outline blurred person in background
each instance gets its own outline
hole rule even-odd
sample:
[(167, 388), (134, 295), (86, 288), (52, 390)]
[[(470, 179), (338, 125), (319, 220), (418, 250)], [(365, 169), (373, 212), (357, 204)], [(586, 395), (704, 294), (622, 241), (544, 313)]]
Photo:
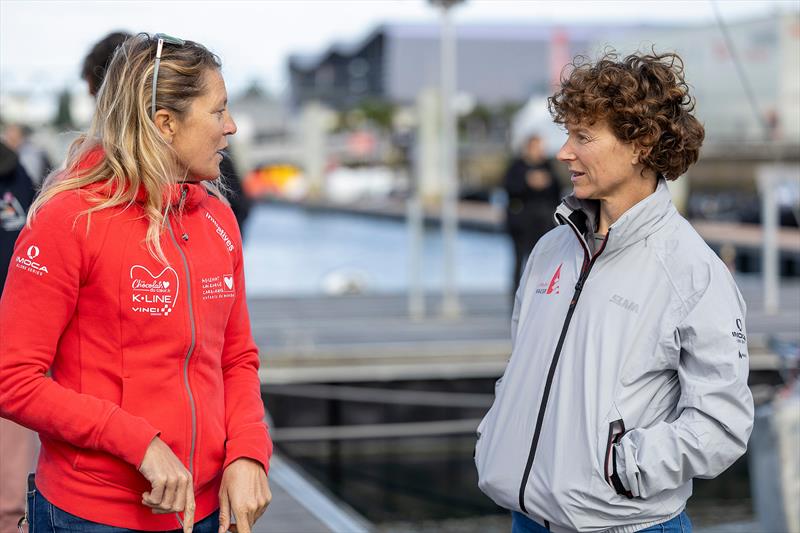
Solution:
[(502, 378), (497, 382), (495, 401), (479, 426), (475, 458), (481, 490), (512, 513), (512, 532), (604, 531), (608, 533), (692, 531), (684, 509), (692, 491), (692, 478), (715, 478), (745, 452), (753, 424), (753, 399), (747, 383), (749, 369), (744, 301), (728, 269), (673, 206), (665, 180), (677, 180), (698, 157), (705, 130), (692, 113), (695, 105), (683, 76), (683, 63), (676, 54), (631, 55), (621, 60), (611, 52), (595, 63), (576, 60), (548, 105), (556, 123), (566, 126), (568, 138), (556, 157), (568, 165), (574, 190), (555, 211), (559, 225), (539, 240), (528, 261), (517, 295), (512, 318), (512, 355)]
[(110, 33), (94, 44), (90, 51), (85, 57), (82, 66), (81, 73), (81, 77), (87, 84), (88, 90), (91, 96), (96, 98), (101, 87), (107, 70), (115, 52), (132, 34), (120, 31)]
[(20, 162), (33, 184), (38, 190), (46, 176), (52, 169), (52, 165), (49, 158), (43, 149), (32, 142), (31, 137), (33, 132), (29, 126), (16, 124), (10, 124), (4, 129), (3, 136), (3, 140), (7, 146), (16, 152)]
[(504, 175), (503, 184), (508, 197), (506, 227), (513, 243), (514, 253), (514, 271), (511, 285), (512, 295), (516, 292), (525, 263), (539, 238), (554, 227), (552, 214), (560, 200), (560, 190), (553, 167), (553, 162), (545, 154), (542, 138), (534, 133), (527, 139), (520, 154), (512, 160)]
[[(25, 488), (26, 478), (33, 464), (36, 445), (36, 438), (32, 431), (0, 417), (0, 531), (7, 532), (16, 531), (17, 525), (25, 510)], [(34, 186), (14, 151), (0, 141), (0, 291), (4, 285), (16, 240), (25, 223), (27, 212), (34, 198)], [(4, 390), (0, 388), (0, 395), (4, 395)]]
[(226, 531), (234, 515), (238, 531), (248, 533), (271, 499), (267, 476), (272, 446), (266, 426), (260, 390), (258, 350), (252, 338), (245, 299), (242, 248), (235, 218), (215, 183), (228, 137), (237, 131), (229, 112), (219, 58), (197, 43), (158, 34), (128, 37), (110, 64), (97, 97), (97, 110), (87, 133), (73, 143), (62, 171), (49, 176), (15, 245), (14, 259), (0, 303), (0, 415), (39, 432), (42, 445), (34, 482), (29, 484), (28, 515), (32, 533), (63, 531)]
[[(132, 34), (118, 31), (110, 33), (95, 44), (85, 58), (83, 63), (81, 75), (86, 82), (91, 95), (95, 98), (103, 82), (106, 71), (115, 51)], [(220, 173), (223, 185), (221, 189), (227, 198), (234, 213), (244, 240), (244, 225), (251, 207), (251, 202), (243, 191), (240, 176), (229, 153), (225, 151), (220, 168)]]

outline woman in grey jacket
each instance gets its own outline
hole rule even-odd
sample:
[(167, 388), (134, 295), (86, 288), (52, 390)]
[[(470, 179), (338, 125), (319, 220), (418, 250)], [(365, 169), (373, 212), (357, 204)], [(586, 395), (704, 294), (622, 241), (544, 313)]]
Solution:
[(691, 525), (683, 510), (692, 490), (692, 477), (714, 478), (743, 454), (752, 428), (753, 402), (747, 385), (748, 367), (744, 301), (725, 266), (673, 206), (665, 181), (679, 178), (697, 159), (705, 131), (695, 117), (680, 58), (676, 54), (616, 56), (610, 53), (595, 63), (576, 63), (548, 104), (555, 121), (565, 126), (568, 137), (557, 158), (569, 166), (574, 191), (556, 211), (558, 226), (540, 240), (530, 257), (518, 291), (512, 317), (512, 354), (503, 377), (497, 382), (495, 402), (479, 426), (475, 457), (481, 489), (498, 504), (513, 511), (513, 532), (566, 531), (626, 533), (640, 531), (691, 531)]

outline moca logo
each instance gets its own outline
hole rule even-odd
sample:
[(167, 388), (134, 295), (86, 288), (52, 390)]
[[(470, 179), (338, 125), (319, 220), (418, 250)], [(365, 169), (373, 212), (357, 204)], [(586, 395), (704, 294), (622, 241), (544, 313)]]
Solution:
[(738, 318), (736, 320), (736, 327), (738, 331), (732, 331), (731, 333), (733, 338), (737, 339), (740, 344), (746, 344), (747, 340), (746, 336), (744, 333), (744, 331), (742, 319)]
[(27, 257), (20, 256), (16, 256), (16, 267), (41, 276), (49, 272), (46, 266), (34, 260), (40, 255), (40, 250), (37, 245), (32, 245), (27, 248), (26, 253)]

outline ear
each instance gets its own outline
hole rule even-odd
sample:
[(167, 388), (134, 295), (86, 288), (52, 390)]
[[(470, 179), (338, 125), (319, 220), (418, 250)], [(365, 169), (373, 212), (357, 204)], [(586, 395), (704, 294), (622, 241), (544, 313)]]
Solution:
[(644, 148), (636, 144), (632, 144), (632, 151), (631, 164), (634, 166), (640, 165), (642, 161), (650, 152), (651, 148)]
[(177, 131), (178, 124), (176, 119), (170, 111), (163, 109), (159, 109), (156, 113), (153, 120), (163, 139), (169, 144), (171, 144)]

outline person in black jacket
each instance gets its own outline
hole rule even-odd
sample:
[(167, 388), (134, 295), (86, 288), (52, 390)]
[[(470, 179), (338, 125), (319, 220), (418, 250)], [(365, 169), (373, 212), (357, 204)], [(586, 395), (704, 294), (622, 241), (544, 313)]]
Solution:
[(504, 186), (508, 196), (507, 215), (507, 230), (513, 242), (514, 250), (514, 271), (512, 283), (512, 296), (516, 291), (527, 259), (539, 238), (554, 227), (553, 213), (560, 201), (560, 190), (551, 160), (545, 156), (543, 142), (539, 135), (532, 135), (527, 140), (521, 154), (512, 161), (505, 173)]
[(0, 141), (0, 291), (4, 285), (15, 243), (20, 231), (25, 226), (27, 213), (35, 195), (35, 189), (32, 181), (20, 163), (17, 154), (10, 148)]

